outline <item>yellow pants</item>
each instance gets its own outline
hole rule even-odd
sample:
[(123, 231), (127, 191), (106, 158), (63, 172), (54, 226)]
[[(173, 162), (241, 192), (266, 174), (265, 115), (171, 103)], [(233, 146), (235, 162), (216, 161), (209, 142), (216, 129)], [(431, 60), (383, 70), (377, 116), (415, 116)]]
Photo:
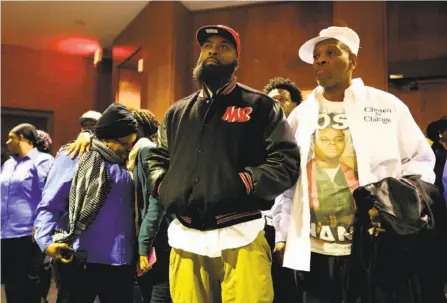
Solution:
[(273, 299), (273, 287), (271, 273), (271, 254), (269, 246), (262, 231), (253, 242), (246, 246), (234, 249), (223, 250), (221, 257), (211, 258), (172, 248), (170, 258), (170, 293), (174, 303), (216, 303), (220, 302), (227, 303), (271, 303)]

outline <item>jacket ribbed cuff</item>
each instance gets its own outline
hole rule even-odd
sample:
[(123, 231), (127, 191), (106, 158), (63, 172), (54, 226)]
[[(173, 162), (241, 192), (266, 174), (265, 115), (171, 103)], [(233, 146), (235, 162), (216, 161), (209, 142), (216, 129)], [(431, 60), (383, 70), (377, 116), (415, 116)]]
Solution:
[(246, 193), (249, 194), (253, 191), (253, 182), (252, 178), (250, 174), (246, 172), (240, 172), (239, 175), (243, 182), (246, 188)]

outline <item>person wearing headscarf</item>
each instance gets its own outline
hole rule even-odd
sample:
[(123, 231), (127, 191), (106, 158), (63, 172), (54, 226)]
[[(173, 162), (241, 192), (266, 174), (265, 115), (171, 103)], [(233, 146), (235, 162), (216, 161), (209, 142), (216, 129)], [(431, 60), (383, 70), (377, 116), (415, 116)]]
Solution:
[(48, 178), (48, 182), (43, 194), (42, 200), (38, 207), (35, 238), (42, 251), (56, 260), (59, 275), (58, 292), (58, 302), (83, 303), (93, 302), (97, 295), (101, 302), (133, 303), (133, 279), (135, 272), (135, 264), (134, 250), (135, 239), (133, 195), (134, 191), (133, 182), (125, 166), (129, 153), (137, 137), (137, 122), (129, 110), (123, 105), (114, 103), (104, 111), (95, 128), (95, 134), (92, 138), (90, 151), (79, 158), (71, 159), (65, 150), (59, 152)]
[[(147, 177), (145, 169), (145, 160), (149, 153), (151, 148), (155, 147), (154, 141), (157, 135), (159, 124), (152, 112), (146, 109), (136, 109), (131, 111), (138, 124), (137, 141), (130, 152), (126, 165), (129, 172), (133, 179), (135, 187), (135, 223), (139, 241), (138, 250), (139, 260), (137, 281), (139, 286), (140, 292), (136, 292), (135, 296), (141, 296), (144, 302), (151, 302), (151, 300), (157, 300), (157, 302), (172, 302), (169, 291), (169, 256), (171, 248), (168, 243), (167, 234), (167, 229), (172, 219), (168, 216), (163, 216), (160, 212), (159, 200), (151, 196), (147, 195)], [(83, 152), (90, 149), (90, 143), (91, 135), (88, 131), (83, 131), (69, 149), (72, 150), (75, 156), (82, 157)], [(157, 260), (154, 265), (154, 255)]]

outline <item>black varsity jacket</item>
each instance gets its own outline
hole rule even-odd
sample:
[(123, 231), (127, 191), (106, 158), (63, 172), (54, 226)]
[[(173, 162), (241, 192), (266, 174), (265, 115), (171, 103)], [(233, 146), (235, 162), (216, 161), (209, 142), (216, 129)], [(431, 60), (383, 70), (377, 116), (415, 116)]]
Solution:
[(173, 104), (166, 114), (160, 127), (157, 147), (152, 149), (147, 158), (148, 164), (149, 187), (153, 196), (159, 198), (163, 207), (175, 212), (181, 223), (189, 227), (202, 230), (208, 230), (229, 226), (261, 217), (261, 210), (271, 209), (276, 197), (294, 185), (297, 180), (299, 171), (299, 151), (295, 140), (279, 104), (264, 94), (241, 84), (233, 82), (217, 92), (213, 98), (206, 99), (199, 96), (199, 91)]

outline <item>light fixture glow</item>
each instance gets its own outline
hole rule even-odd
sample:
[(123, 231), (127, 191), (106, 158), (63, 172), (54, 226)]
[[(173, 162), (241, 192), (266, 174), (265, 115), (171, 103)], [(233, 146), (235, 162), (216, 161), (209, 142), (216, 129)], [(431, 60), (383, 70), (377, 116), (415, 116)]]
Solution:
[(389, 77), (389, 79), (400, 79), (404, 78), (404, 75), (402, 74), (390, 74)]
[(93, 62), (95, 67), (96, 67), (98, 63), (102, 60), (102, 48), (99, 48), (95, 51), (94, 56), (94, 62)]
[(138, 60), (138, 72), (141, 73), (143, 72), (143, 64), (144, 60), (142, 58)]

